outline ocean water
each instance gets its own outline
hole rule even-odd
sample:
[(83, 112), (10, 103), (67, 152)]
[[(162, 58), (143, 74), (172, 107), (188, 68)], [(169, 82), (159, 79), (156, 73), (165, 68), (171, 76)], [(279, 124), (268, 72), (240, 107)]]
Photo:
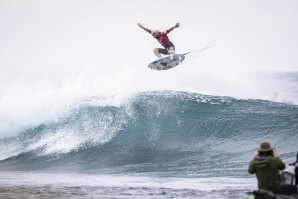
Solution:
[(255, 177), (248, 174), (247, 170), (249, 162), (254, 156), (259, 143), (264, 140), (269, 140), (277, 150), (284, 162), (289, 163), (294, 161), (298, 147), (298, 106), (291, 102), (279, 102), (257, 99), (241, 99), (225, 96), (212, 96), (195, 93), (175, 91), (152, 91), (137, 93), (116, 104), (102, 103), (104, 97), (98, 96), (86, 98), (72, 105), (69, 110), (54, 120), (45, 121), (10, 136), (1, 136), (0, 141), (0, 198), (207, 198), (248, 198), (247, 193), (257, 188)]

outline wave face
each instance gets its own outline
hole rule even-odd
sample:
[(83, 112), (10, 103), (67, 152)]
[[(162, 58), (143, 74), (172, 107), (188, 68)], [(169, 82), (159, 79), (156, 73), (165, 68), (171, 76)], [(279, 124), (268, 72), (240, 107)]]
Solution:
[(294, 158), (297, 150), (298, 130), (298, 105), (285, 104), (259, 100), (241, 100), (229, 97), (206, 96), (194, 93), (167, 91), (139, 93), (128, 100), (117, 106), (99, 105), (96, 98), (90, 99), (74, 106), (71, 112), (56, 121), (46, 122), (38, 126), (24, 131), (13, 137), (0, 138), (0, 170), (36, 170), (84, 172), (131, 173), (144, 173), (153, 172), (160, 175), (192, 177), (205, 176), (245, 176), (248, 163), (253, 156), (260, 141), (269, 140), (277, 149), (283, 159), (289, 161)]

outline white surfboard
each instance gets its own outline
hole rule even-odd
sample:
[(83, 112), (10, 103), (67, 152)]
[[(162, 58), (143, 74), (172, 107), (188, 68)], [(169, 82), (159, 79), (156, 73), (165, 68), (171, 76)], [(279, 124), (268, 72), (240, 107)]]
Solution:
[(176, 55), (167, 56), (159, 59), (149, 64), (148, 67), (155, 70), (165, 70), (173, 68), (177, 66), (184, 61), (185, 57), (185, 54), (174, 54)]

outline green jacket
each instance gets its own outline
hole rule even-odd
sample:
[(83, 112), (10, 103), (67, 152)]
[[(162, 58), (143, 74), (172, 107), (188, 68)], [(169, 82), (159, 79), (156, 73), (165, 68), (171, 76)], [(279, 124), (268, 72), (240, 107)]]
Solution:
[(251, 174), (255, 173), (258, 181), (258, 188), (261, 189), (274, 190), (279, 188), (281, 183), (280, 174), (279, 176), (279, 171), (285, 169), (285, 165), (281, 160), (280, 158), (276, 157), (269, 156), (266, 156), (262, 157), (257, 157), (253, 160), (250, 163), (248, 172)]

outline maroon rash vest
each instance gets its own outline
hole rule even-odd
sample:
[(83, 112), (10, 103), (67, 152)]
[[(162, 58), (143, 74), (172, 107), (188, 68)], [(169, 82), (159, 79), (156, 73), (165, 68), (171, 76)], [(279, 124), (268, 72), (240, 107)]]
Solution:
[(159, 38), (156, 38), (159, 42), (164, 48), (168, 49), (171, 45), (172, 44), (167, 35), (167, 33), (163, 33), (163, 32), (157, 37)]

